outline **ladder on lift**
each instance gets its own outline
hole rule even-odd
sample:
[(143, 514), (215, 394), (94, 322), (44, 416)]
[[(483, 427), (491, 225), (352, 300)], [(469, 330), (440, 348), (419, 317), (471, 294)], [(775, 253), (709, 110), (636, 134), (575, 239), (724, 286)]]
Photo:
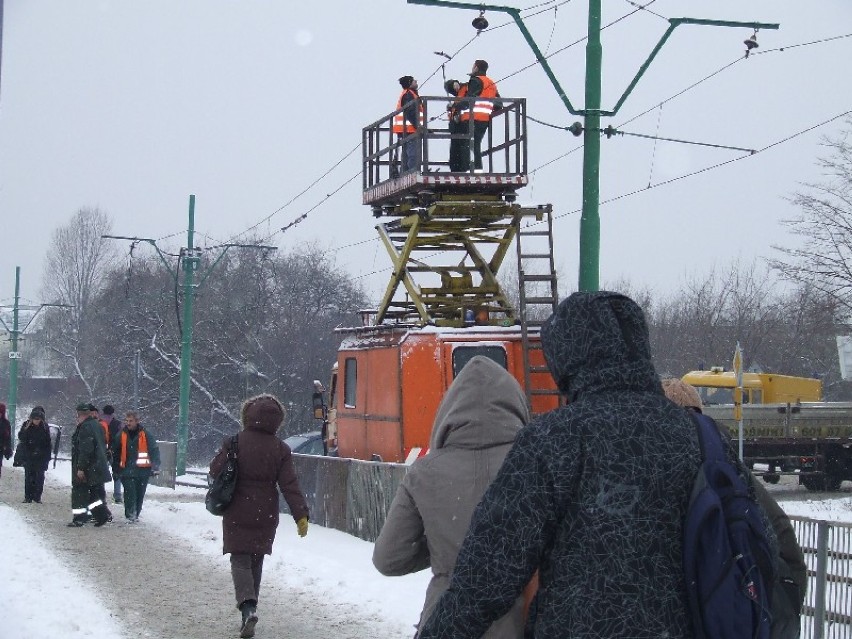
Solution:
[(517, 317), (521, 328), (525, 391), (529, 405), (532, 410), (534, 396), (559, 396), (559, 390), (546, 390), (546, 385), (540, 384), (533, 385), (533, 375), (551, 375), (545, 363), (540, 340), (534, 340), (530, 337), (540, 335), (540, 330), (546, 319), (555, 311), (559, 301), (553, 247), (552, 212), (548, 209), (543, 220), (518, 228), (516, 237), (519, 303)]

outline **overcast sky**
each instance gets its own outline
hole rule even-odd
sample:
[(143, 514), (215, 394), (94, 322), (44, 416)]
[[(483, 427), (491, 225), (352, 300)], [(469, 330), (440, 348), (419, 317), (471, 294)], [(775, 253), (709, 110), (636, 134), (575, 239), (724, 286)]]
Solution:
[[(319, 185), (280, 211), (281, 207), (358, 145), (362, 127), (394, 109), (399, 92), (398, 77), (409, 73), (421, 80), (421, 95), (441, 94), (441, 72), (422, 83), (441, 63), (433, 51), (455, 52), (471, 38), (474, 12), (405, 4), (405, 0), (298, 2), (291, 0), (5, 0), (0, 107), (0, 302), (10, 302), (16, 265), (22, 266), (22, 297), (41, 302), (42, 267), (52, 231), (82, 207), (100, 207), (114, 218), (114, 233), (157, 238), (185, 231), (189, 194), (197, 196), (196, 223), (202, 245), (224, 242), (277, 211), (255, 230), (265, 237), (295, 219), (359, 172), (361, 151), (355, 151)], [(847, 81), (852, 37), (809, 46), (796, 45), (852, 32), (852, 1), (836, 0), (805, 4), (799, 0), (658, 0), (643, 10), (604, 31), (603, 108), (611, 108), (667, 26), (662, 16), (781, 22), (780, 30), (759, 32), (760, 52), (625, 126), (627, 131), (759, 149), (852, 108), (852, 83)], [(842, 118), (770, 150), (710, 171), (601, 206), (601, 281), (624, 279), (664, 294), (718, 266), (772, 255), (770, 246), (794, 241), (778, 222), (796, 213), (785, 198), (803, 182), (819, 180), (820, 136), (837, 136), (846, 126)], [(680, 26), (611, 125), (618, 125), (741, 57), (749, 30)], [(270, 239), (282, 251), (312, 241), (335, 253), (337, 263), (361, 277), (390, 265), (377, 240), (370, 208), (361, 205), (360, 178), (356, 178), (297, 226)], [(616, 138), (602, 142), (601, 199), (606, 200), (737, 157), (743, 153), (629, 138)], [(555, 205), (557, 263), (571, 290), (576, 287), (582, 152), (576, 152), (537, 171), (521, 199)], [(464, 77), (476, 57), (489, 60), (491, 77), (500, 80), (532, 62), (534, 55), (513, 25), (483, 33), (447, 64), (447, 76)], [(586, 1), (555, 2), (525, 12), (528, 26), (542, 50), (552, 52), (586, 35)], [(573, 122), (539, 65), (499, 82), (501, 95), (527, 97), (529, 115), (564, 127)], [(530, 124), (529, 167), (538, 167), (579, 146), (570, 133)], [(574, 105), (583, 106), (584, 47), (582, 42), (550, 58), (551, 65)], [(604, 24), (635, 10), (627, 0), (605, 0)], [(362, 278), (375, 297), (384, 291), (388, 272)], [(162, 242), (174, 250), (186, 240), (182, 234)], [(492, 26), (505, 23), (506, 16), (487, 14)]]

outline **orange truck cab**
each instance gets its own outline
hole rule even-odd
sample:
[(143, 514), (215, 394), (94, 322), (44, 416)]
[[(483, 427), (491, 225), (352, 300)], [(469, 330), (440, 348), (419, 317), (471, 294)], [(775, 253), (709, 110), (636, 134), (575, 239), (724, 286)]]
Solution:
[[(336, 444), (338, 456), (366, 460), (410, 463), (427, 452), (434, 418), (443, 395), (463, 366), (476, 354), (489, 357), (507, 369), (524, 388), (524, 373), (520, 327), (481, 326), (460, 328), (435, 327), (409, 328), (374, 326), (354, 331), (342, 341), (329, 392), (327, 433), (331, 448)], [(559, 396), (553, 379), (548, 372), (533, 372), (530, 376), (532, 388), (528, 392), (533, 413), (546, 412), (559, 406)], [(530, 349), (531, 365), (545, 367), (541, 348)], [(537, 346), (538, 334), (529, 338)]]

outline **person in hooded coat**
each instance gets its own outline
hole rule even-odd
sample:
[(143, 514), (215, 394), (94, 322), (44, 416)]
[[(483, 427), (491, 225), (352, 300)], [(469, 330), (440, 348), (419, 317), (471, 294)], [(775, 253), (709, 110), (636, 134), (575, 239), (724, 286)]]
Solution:
[(537, 568), (540, 582), (531, 633), (536, 638), (576, 637), (610, 639), (693, 638), (682, 561), (682, 524), (701, 457), (696, 428), (687, 413), (666, 398), (651, 360), (648, 330), (641, 310), (630, 298), (612, 292), (579, 292), (564, 300), (542, 328), (542, 346), (548, 367), (569, 404), (534, 419), (519, 434), (500, 471), (476, 509), (447, 590), (420, 631), (420, 639), (480, 637), (490, 624), (509, 610)]
[[(800, 616), (807, 591), (808, 579), (808, 567), (791, 520), (759, 480), (747, 468), (743, 469), (755, 498), (765, 514), (777, 538), (778, 559), (777, 564), (778, 572), (777, 579), (772, 588), (771, 610), (772, 614), (772, 638), (799, 637), (801, 627)], [(694, 387), (678, 378), (666, 378), (661, 381), (665, 396), (676, 404), (699, 414), (703, 414), (703, 403), (699, 393)], [(726, 440), (730, 440), (730, 433), (717, 425)]]
[[(264, 556), (271, 553), (279, 521), (279, 489), (284, 496), (297, 527), (298, 534), (303, 537), (308, 533), (308, 505), (298, 483), (290, 447), (276, 436), (285, 416), (283, 405), (273, 395), (263, 394), (249, 399), (244, 403), (241, 413), (242, 429), (237, 438), (237, 480), (233, 498), (223, 517), (223, 554), (230, 554), (231, 569), (237, 605), (242, 615), (240, 637), (252, 637), (258, 620), (257, 608)], [(217, 476), (225, 466), (232, 439), (228, 437), (210, 465), (210, 476)]]
[[(474, 508), (497, 473), (517, 434), (529, 419), (526, 399), (516, 380), (502, 367), (487, 357), (475, 356), (463, 368), (447, 391), (436, 414), (431, 436), (429, 453), (413, 463), (398, 489), (374, 548), (373, 565), (385, 576), (400, 576), (431, 567), (433, 576), (427, 590), (420, 622), (428, 617), (441, 594), (447, 589), (451, 573)], [(493, 623), (483, 636), (492, 639), (517, 639), (523, 634), (523, 597), (518, 597), (507, 613)]]
[(12, 455), (12, 443), (11, 424), (6, 416), (6, 403), (0, 403), (0, 471), (2, 471), (2, 462), (4, 457), (7, 461)]
[(37, 405), (31, 412), (28, 420), (24, 421), (18, 433), (18, 447), (20, 451), (20, 459), (25, 471), (25, 488), (24, 503), (41, 503), (45, 478), (45, 473), (49, 464), (51, 453), (50, 433), (45, 418), (45, 413), (43, 407)]

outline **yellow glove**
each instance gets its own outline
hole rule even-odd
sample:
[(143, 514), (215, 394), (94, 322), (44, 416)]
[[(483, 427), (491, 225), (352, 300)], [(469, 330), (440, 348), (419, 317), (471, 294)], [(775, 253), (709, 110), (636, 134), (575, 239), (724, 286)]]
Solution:
[(297, 521), (297, 530), (300, 537), (306, 537), (308, 530), (308, 516), (304, 516)]

